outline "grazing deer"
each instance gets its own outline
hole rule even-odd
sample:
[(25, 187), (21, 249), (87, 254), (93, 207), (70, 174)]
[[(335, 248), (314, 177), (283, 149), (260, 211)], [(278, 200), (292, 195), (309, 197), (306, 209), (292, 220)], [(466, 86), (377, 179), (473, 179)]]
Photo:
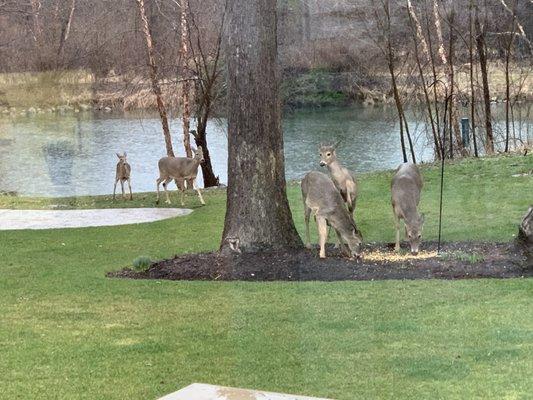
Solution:
[(309, 218), (312, 212), (315, 216), (318, 229), (320, 250), (319, 255), (320, 258), (326, 258), (325, 245), (328, 231), (327, 226), (332, 226), (335, 231), (340, 244), (347, 243), (350, 257), (358, 257), (362, 241), (362, 237), (356, 226), (355, 221), (344, 205), (343, 199), (331, 179), (325, 174), (315, 171), (311, 171), (305, 176), (301, 183), (301, 187), (304, 207), (306, 230), (306, 247), (310, 248)]
[(415, 164), (409, 163), (404, 163), (398, 167), (392, 180), (391, 188), (392, 198), (392, 205), (395, 222), (396, 236), (395, 250), (400, 251), (400, 219), (404, 219), (406, 236), (410, 244), (412, 254), (417, 255), (419, 250), (421, 239), (424, 220), (424, 215), (418, 213), (417, 209), (420, 199), (421, 190), (423, 186), (422, 177), (418, 168)]
[(194, 158), (182, 157), (164, 157), (160, 159), (158, 163), (160, 174), (160, 176), (157, 180), (157, 199), (156, 203), (159, 204), (159, 199), (160, 195), (159, 186), (162, 182), (166, 197), (166, 203), (171, 204), (167, 188), (168, 183), (174, 179), (181, 192), (181, 205), (184, 206), (184, 197), (185, 187), (184, 182), (188, 180), (192, 180), (194, 190), (196, 190), (201, 203), (205, 205), (202, 195), (196, 184), (196, 179), (199, 165), (204, 162), (203, 152), (202, 147), (198, 147), (198, 149), (194, 151)]
[(357, 183), (354, 173), (342, 165), (337, 158), (336, 153), (337, 144), (333, 145), (320, 145), (319, 149), (320, 157), (320, 166), (327, 166), (332, 179), (335, 185), (339, 191), (350, 213), (353, 214), (355, 208), (357, 196)]
[(113, 195), (113, 200), (115, 200), (116, 187), (118, 182), (120, 181), (122, 192), (122, 198), (125, 199), (124, 182), (127, 181), (130, 193), (130, 200), (132, 200), (132, 192), (130, 178), (131, 171), (131, 167), (127, 161), (127, 154), (125, 151), (123, 155), (116, 153), (119, 160), (116, 166), (116, 174)]

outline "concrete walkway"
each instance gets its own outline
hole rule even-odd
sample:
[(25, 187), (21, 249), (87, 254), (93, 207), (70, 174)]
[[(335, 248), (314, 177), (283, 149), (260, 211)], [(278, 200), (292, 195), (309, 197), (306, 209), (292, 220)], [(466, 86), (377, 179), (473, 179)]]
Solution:
[(167, 208), (123, 208), (119, 209), (100, 209), (78, 210), (10, 210), (0, 209), (0, 230), (41, 229), (71, 228), (105, 226), (112, 226), (150, 222), (167, 219), (190, 214), (193, 210), (189, 209)]

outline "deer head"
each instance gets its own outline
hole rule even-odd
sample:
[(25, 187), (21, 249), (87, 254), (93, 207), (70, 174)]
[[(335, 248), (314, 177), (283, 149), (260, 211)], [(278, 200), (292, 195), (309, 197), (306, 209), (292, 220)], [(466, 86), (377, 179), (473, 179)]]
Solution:
[(124, 151), (123, 155), (122, 155), (118, 153), (116, 153), (117, 156), (119, 160), (119, 162), (124, 163), (128, 162), (127, 161), (127, 153), (125, 152)]
[(201, 146), (200, 145), (197, 149), (193, 149), (194, 155), (194, 159), (198, 161), (200, 163), (204, 163), (205, 161), (203, 154), (203, 150)]
[(406, 220), (405, 229), (406, 237), (410, 244), (411, 252), (413, 255), (417, 255), (419, 251), (419, 248), (422, 236), (422, 232), (424, 220), (424, 215), (422, 214), (418, 216), (411, 222), (410, 220), (408, 224)]

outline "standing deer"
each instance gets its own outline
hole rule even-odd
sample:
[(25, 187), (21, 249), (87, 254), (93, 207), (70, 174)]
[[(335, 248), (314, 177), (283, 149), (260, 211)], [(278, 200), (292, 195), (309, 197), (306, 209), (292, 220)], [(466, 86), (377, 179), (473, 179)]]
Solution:
[(319, 257), (326, 258), (325, 246), (328, 230), (328, 224), (335, 230), (338, 240), (341, 245), (344, 241), (348, 247), (350, 257), (359, 257), (360, 248), (362, 241), (362, 237), (356, 226), (353, 216), (348, 211), (344, 205), (343, 199), (331, 179), (325, 174), (315, 171), (311, 171), (305, 176), (301, 183), (302, 196), (304, 205), (305, 220), (306, 228), (306, 247), (310, 248), (309, 218), (312, 212), (315, 216), (318, 229), (320, 250)]
[(193, 184), (193, 189), (197, 191), (201, 204), (205, 205), (200, 189), (197, 187), (196, 180), (199, 165), (204, 162), (203, 152), (202, 147), (198, 147), (198, 149), (194, 151), (194, 158), (182, 157), (164, 157), (160, 159), (158, 163), (160, 174), (160, 176), (157, 180), (157, 199), (156, 203), (159, 204), (159, 199), (160, 195), (159, 186), (162, 182), (166, 197), (166, 203), (171, 204), (167, 188), (168, 183), (174, 179), (181, 192), (181, 205), (184, 206), (184, 197), (185, 187), (184, 182), (191, 179)]
[(415, 164), (409, 163), (404, 163), (399, 166), (396, 171), (391, 183), (392, 205), (395, 222), (396, 236), (395, 250), (400, 252), (400, 219), (404, 219), (406, 236), (410, 244), (412, 254), (417, 255), (418, 253), (421, 240), (424, 218), (423, 214), (419, 214), (417, 210), (423, 185), (422, 177), (418, 168)]
[(124, 182), (127, 181), (130, 193), (130, 200), (132, 200), (132, 192), (130, 178), (131, 171), (131, 167), (127, 161), (127, 154), (125, 151), (123, 155), (116, 153), (119, 160), (116, 166), (116, 174), (113, 195), (113, 200), (115, 200), (116, 187), (118, 182), (120, 181), (122, 193), (122, 198), (125, 199)]
[(333, 145), (322, 145), (319, 147), (320, 159), (320, 166), (327, 166), (332, 179), (336, 187), (339, 191), (350, 213), (353, 215), (355, 208), (357, 196), (357, 183), (354, 173), (342, 165), (337, 158), (336, 153), (337, 144)]

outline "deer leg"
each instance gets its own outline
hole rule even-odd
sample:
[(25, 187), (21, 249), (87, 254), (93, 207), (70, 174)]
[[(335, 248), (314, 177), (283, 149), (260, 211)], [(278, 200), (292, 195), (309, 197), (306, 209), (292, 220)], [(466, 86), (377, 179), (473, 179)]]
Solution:
[(124, 183), (124, 181), (122, 179), (120, 180), (122, 195), (122, 199), (125, 199)]
[(115, 197), (116, 192), (116, 188), (118, 181), (118, 179), (115, 180), (115, 181), (113, 193), (113, 200), (115, 200), (116, 196)]
[(325, 246), (327, 238), (328, 230), (327, 222), (325, 218), (317, 215), (316, 217), (318, 230), (319, 242), (320, 251), (319, 252), (319, 257), (321, 258), (325, 258), (326, 256), (325, 250)]
[(193, 179), (192, 182), (193, 189), (197, 191), (200, 201), (202, 205), (205, 205), (205, 202), (202, 196), (201, 192), (196, 183), (196, 179)]
[(167, 178), (163, 183), (163, 187), (165, 192), (166, 198), (166, 202), (167, 204), (171, 204), (171, 203), (168, 190), (167, 187), (168, 183), (172, 180), (171, 178)]
[(156, 180), (157, 186), (157, 195), (156, 204), (159, 204), (160, 196), (160, 191), (159, 187), (162, 180), (162, 178), (161, 177)]
[(130, 178), (128, 178), (127, 181), (129, 189), (130, 195), (130, 200), (133, 200), (132, 194), (131, 183)]
[[(342, 243), (342, 241), (339, 241), (337, 234), (334, 239), (335, 241), (334, 247), (335, 249), (339, 248)], [(328, 237), (329, 238), (331, 234), (331, 229), (332, 229), (331, 225), (327, 225), (329, 226)]]
[(306, 234), (306, 238), (305, 247), (309, 249), (312, 247), (310, 243), (310, 233), (309, 224), (311, 209), (304, 204), (304, 214), (305, 218)]
[(396, 212), (393, 211), (394, 215), (396, 233), (395, 250), (397, 252), (401, 251), (400, 250), (400, 220), (398, 216), (397, 217)]

